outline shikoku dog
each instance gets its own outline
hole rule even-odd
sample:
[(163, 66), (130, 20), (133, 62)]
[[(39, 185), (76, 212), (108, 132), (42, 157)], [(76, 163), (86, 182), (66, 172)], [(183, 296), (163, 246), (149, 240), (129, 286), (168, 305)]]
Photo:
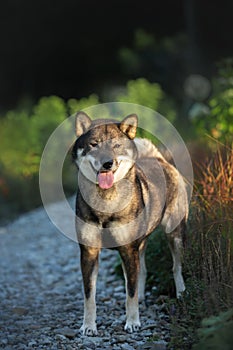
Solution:
[(160, 223), (165, 229), (173, 259), (173, 271), (177, 297), (180, 297), (185, 288), (182, 272), (181, 262), (182, 254), (182, 235), (185, 228), (188, 212), (188, 204), (186, 188), (182, 177), (174, 166), (168, 162), (151, 142), (146, 139), (135, 138), (138, 120), (135, 114), (130, 115), (121, 122), (110, 120), (100, 119), (93, 121), (83, 112), (79, 112), (76, 117), (76, 131), (77, 139), (72, 150), (73, 158), (78, 167), (78, 189), (76, 203), (76, 227), (81, 253), (81, 265), (84, 289), (84, 319), (81, 329), (84, 335), (97, 335), (96, 320), (96, 305), (95, 298), (98, 267), (98, 258), (101, 248), (105, 247), (117, 249), (120, 253), (126, 285), (126, 319), (125, 330), (129, 332), (137, 331), (140, 327), (138, 300), (144, 299), (144, 292), (146, 276), (145, 256), (146, 238)]

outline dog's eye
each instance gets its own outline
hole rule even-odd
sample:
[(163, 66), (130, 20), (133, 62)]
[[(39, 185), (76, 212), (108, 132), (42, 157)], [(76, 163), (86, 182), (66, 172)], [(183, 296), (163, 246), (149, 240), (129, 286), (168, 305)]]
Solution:
[(115, 143), (114, 148), (120, 148), (122, 146), (120, 144), (116, 144)]
[(97, 142), (94, 142), (90, 143), (90, 146), (93, 147), (93, 148), (98, 146), (98, 143)]

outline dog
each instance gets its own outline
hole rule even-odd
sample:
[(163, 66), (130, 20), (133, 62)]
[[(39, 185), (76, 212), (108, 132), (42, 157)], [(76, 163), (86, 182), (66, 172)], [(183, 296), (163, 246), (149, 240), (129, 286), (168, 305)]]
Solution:
[(185, 183), (178, 170), (165, 159), (159, 151), (149, 140), (136, 137), (138, 122), (138, 117), (134, 114), (127, 116), (120, 122), (109, 119), (102, 119), (92, 120), (85, 112), (78, 112), (76, 116), (76, 134), (77, 138), (72, 149), (72, 157), (78, 168), (78, 187), (76, 201), (76, 230), (81, 253), (80, 257), (84, 294), (84, 315), (81, 330), (83, 334), (92, 336), (97, 334), (96, 319), (96, 303), (95, 298), (98, 267), (98, 257), (102, 247), (117, 249), (121, 257), (126, 287), (126, 321), (124, 329), (129, 333), (140, 330), (139, 307), (139, 301), (143, 300), (145, 295), (146, 268), (145, 257), (146, 241), (151, 232), (160, 224), (165, 228), (173, 260), (173, 272), (177, 298), (181, 297), (185, 289), (181, 263), (182, 259), (182, 237), (185, 231), (188, 212), (188, 201)]

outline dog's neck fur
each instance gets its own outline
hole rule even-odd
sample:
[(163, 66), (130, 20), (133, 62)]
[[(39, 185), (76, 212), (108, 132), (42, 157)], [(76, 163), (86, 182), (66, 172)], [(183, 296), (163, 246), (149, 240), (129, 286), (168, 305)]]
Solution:
[[(83, 185), (78, 189), (77, 206), (79, 209), (79, 214), (84, 220), (84, 212), (86, 221), (94, 221), (98, 218), (100, 223), (110, 219), (112, 220), (121, 218), (123, 221), (127, 213), (133, 214), (138, 212), (142, 206), (143, 199), (141, 197), (139, 183), (137, 180), (137, 169), (134, 164), (122, 181), (121, 180), (108, 189), (102, 189), (97, 185), (88, 180), (80, 171), (80, 179)], [(130, 191), (134, 194), (135, 201), (128, 201), (128, 198), (131, 198)]]

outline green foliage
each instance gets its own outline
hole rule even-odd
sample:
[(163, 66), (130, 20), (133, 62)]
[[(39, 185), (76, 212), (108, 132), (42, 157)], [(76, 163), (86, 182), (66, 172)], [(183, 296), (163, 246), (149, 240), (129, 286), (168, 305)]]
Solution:
[(46, 143), (49, 137), (54, 130), (65, 118), (67, 114), (65, 102), (60, 98), (56, 96), (52, 96), (48, 97), (42, 97), (35, 106), (33, 110), (32, 116), (30, 118), (28, 126), (32, 131), (35, 150), (37, 150), (38, 154), (41, 154)]
[[(186, 287), (188, 288), (188, 292), (184, 293), (182, 300), (173, 299), (167, 300), (167, 306), (169, 311), (169, 315), (171, 323), (170, 328), (170, 341), (167, 349), (178, 350), (186, 350), (191, 349), (192, 344), (197, 341), (197, 334), (196, 330), (199, 326), (203, 315), (203, 303), (199, 304), (200, 302), (198, 295), (200, 289), (200, 285), (196, 281), (192, 281), (192, 283), (187, 285), (187, 280), (186, 283)], [(193, 288), (197, 288), (196, 290)]]
[(148, 240), (148, 244), (146, 252), (147, 279), (147, 285), (150, 289), (155, 286), (156, 293), (159, 297), (160, 294), (168, 294), (174, 296), (175, 291), (172, 270), (172, 260), (171, 255), (166, 237), (162, 229), (156, 229), (150, 236)]
[(25, 112), (18, 112), (12, 111), (7, 113), (6, 118), (2, 122), (0, 133), (1, 145), (0, 162), (4, 170), (14, 175), (27, 175), (34, 172), (38, 171), (38, 166), (39, 160), (32, 147), (33, 143), (33, 133), (29, 126), (30, 120), (28, 114)]
[(2, 150), (0, 157), (0, 162), (6, 171), (11, 175), (25, 177), (32, 176), (38, 173), (41, 154), (48, 138), (57, 125), (66, 118), (66, 108), (63, 100), (55, 96), (41, 98), (33, 110), (32, 115), (30, 115), (30, 111), (10, 111), (3, 120), (0, 134)]
[(155, 40), (154, 36), (148, 33), (143, 29), (139, 28), (135, 33), (135, 46), (138, 50), (142, 50), (149, 47), (154, 47), (155, 45)]
[[(140, 28), (135, 31), (132, 47), (122, 47), (119, 51), (119, 59), (122, 65), (124, 71), (132, 76), (133, 73), (136, 76), (140, 75), (153, 77), (158, 75), (156, 61), (166, 59), (169, 63), (178, 56), (183, 51), (186, 46), (187, 42), (187, 38), (182, 34), (177, 34), (173, 37), (164, 37), (161, 39), (156, 38), (154, 35), (148, 32), (141, 28)], [(160, 68), (164, 69), (163, 68), (162, 62), (160, 62)]]
[(233, 342), (233, 335), (232, 331), (233, 327), (233, 309), (229, 309), (228, 311), (220, 313), (216, 316), (211, 316), (213, 317), (203, 319), (201, 326), (202, 326), (198, 331), (198, 333), (200, 340), (193, 348), (193, 350), (220, 350), (222, 349), (227, 350), (231, 350)]
[[(173, 103), (164, 93), (160, 85), (156, 83), (151, 83), (147, 80), (143, 78), (138, 78), (140, 79), (132, 80), (128, 81), (126, 88), (126, 92), (117, 96), (116, 99), (119, 102), (133, 103), (147, 107), (165, 116), (169, 121), (174, 121), (176, 115), (176, 111), (175, 107)], [(148, 119), (145, 115), (140, 117), (141, 119), (145, 118), (146, 123), (148, 124)]]
[(81, 100), (73, 99), (69, 99), (67, 103), (68, 111), (69, 111), (69, 115), (72, 115), (79, 111), (84, 109), (88, 107), (96, 105), (100, 103), (99, 100), (98, 96), (95, 94), (91, 94), (87, 99), (86, 97), (79, 99)]
[(144, 51), (151, 50), (153, 51), (156, 44), (153, 36), (142, 29), (139, 29), (135, 32), (133, 48), (124, 47), (119, 50), (119, 58), (126, 73), (132, 73), (132, 72), (136, 74), (142, 70), (143, 65), (142, 60), (143, 62), (141, 55), (143, 55)]
[(159, 84), (153, 83), (148, 82), (145, 78), (140, 78), (136, 80), (132, 80), (127, 83), (127, 89), (126, 94), (117, 97), (117, 101), (122, 102), (134, 103), (136, 104), (143, 105), (150, 108), (154, 110), (158, 110), (159, 103), (163, 97), (163, 93), (161, 88)]
[[(92, 94), (90, 97), (79, 100), (70, 100), (66, 103), (63, 99), (56, 96), (44, 97), (39, 100), (37, 104), (33, 107), (27, 103), (20, 109), (10, 111), (1, 119), (0, 138), (1, 142), (0, 163), (0, 192), (1, 216), (8, 216), (9, 212), (19, 212), (31, 209), (33, 207), (40, 205), (40, 200), (38, 184), (39, 167), (42, 153), (48, 139), (57, 126), (64, 121), (66, 117), (75, 112), (88, 106), (98, 103), (98, 97)], [(63, 173), (65, 179), (65, 183), (68, 182), (68, 188), (71, 184), (69, 175), (70, 159), (66, 160)], [(56, 154), (51, 154), (51, 158), (56, 164)], [(56, 144), (53, 149), (56, 153)], [(8, 202), (9, 208), (7, 207)]]
[(137, 72), (140, 68), (140, 61), (139, 57), (129, 48), (125, 47), (120, 50), (119, 55), (121, 61), (124, 62), (126, 72), (130, 72), (129, 66), (130, 67), (133, 72)]
[(228, 142), (232, 140), (233, 128), (233, 63), (233, 59), (227, 59), (219, 64), (219, 68), (218, 75), (213, 81), (213, 91), (212, 95), (207, 104), (206, 108), (200, 109), (197, 116), (193, 118), (193, 122), (196, 128), (198, 134), (203, 136), (210, 135), (214, 138), (222, 142)]
[(59, 124), (64, 121), (68, 114), (72, 114), (88, 106), (98, 103), (98, 98), (96, 95), (92, 95), (88, 98), (84, 98), (80, 100), (71, 99), (66, 104), (63, 99), (56, 96), (44, 97), (40, 99), (33, 109), (32, 112), (28, 110), (18, 111), (11, 111), (6, 114), (5, 118), (2, 119), (2, 125), (0, 130), (0, 134), (2, 151), (0, 154), (0, 162), (5, 170), (6, 171), (15, 176), (21, 176), (26, 177), (38, 174), (40, 159), (42, 153), (45, 145), (49, 137)]

